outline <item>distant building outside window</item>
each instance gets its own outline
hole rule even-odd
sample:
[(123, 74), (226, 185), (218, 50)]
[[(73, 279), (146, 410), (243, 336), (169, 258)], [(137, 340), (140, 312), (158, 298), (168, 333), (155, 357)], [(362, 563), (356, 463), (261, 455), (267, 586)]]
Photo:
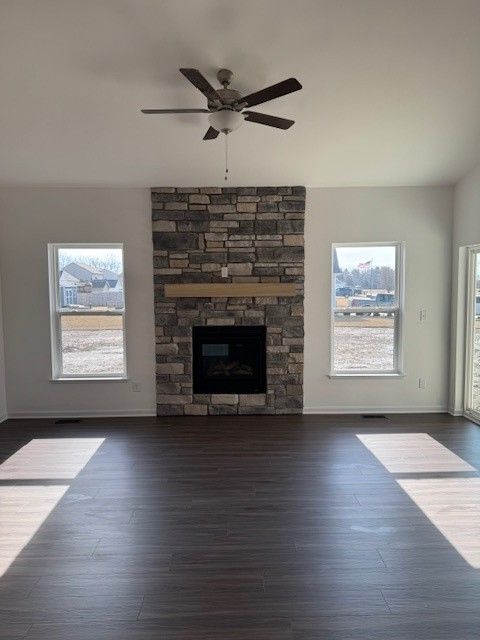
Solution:
[(50, 244), (49, 249), (49, 266), (52, 354), (52, 374), (54, 379), (115, 378), (126, 378), (124, 277), (123, 268), (123, 244), (84, 244)]
[(403, 309), (403, 243), (385, 243), (333, 244), (332, 249), (331, 333), (331, 375), (400, 375), (403, 369), (402, 353), (403, 349), (402, 331)]

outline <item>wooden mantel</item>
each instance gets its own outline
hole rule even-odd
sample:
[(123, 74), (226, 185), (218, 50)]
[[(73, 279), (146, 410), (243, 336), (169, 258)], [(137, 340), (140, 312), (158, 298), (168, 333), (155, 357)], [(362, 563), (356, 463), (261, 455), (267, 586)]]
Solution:
[(242, 297), (255, 297), (259, 296), (266, 297), (292, 297), (297, 295), (297, 287), (295, 283), (275, 283), (264, 282), (260, 283), (199, 283), (177, 284), (165, 284), (165, 297)]

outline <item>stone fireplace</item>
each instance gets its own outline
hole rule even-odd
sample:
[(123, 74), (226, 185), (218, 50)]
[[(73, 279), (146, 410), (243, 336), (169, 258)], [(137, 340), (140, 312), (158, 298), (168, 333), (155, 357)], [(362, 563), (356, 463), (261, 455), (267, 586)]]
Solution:
[[(301, 413), (303, 406), (303, 361), (304, 329), (303, 312), (305, 187), (271, 187), (177, 188), (152, 188), (152, 212), (155, 296), (157, 415), (279, 414)], [(222, 293), (200, 290), (208, 284), (231, 284), (220, 289)], [(248, 295), (243, 295), (240, 288), (248, 285)], [(261, 294), (271, 284), (269, 295)], [(182, 289), (171, 285), (192, 285)]]

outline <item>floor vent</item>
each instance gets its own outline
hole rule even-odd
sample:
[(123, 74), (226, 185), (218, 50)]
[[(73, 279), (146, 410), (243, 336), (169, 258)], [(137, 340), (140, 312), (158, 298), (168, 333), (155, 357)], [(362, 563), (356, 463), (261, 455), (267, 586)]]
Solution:
[(385, 415), (381, 414), (364, 414), (360, 417), (362, 417), (362, 419), (382, 419), (386, 420), (388, 419)]
[(79, 423), (82, 421), (80, 419), (76, 418), (65, 418), (63, 419), (59, 419), (55, 421), (55, 424), (74, 424)]

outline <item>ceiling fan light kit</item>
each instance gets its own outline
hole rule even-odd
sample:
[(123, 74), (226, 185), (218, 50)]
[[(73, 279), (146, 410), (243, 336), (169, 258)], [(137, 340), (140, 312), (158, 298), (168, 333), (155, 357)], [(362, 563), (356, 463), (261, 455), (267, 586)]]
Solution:
[(295, 123), (291, 120), (253, 111), (246, 109), (269, 101), (299, 90), (303, 86), (294, 78), (290, 78), (259, 91), (243, 97), (237, 90), (229, 88), (234, 74), (228, 69), (220, 69), (217, 73), (217, 79), (223, 88), (215, 89), (202, 74), (199, 70), (192, 68), (181, 68), (180, 72), (207, 98), (207, 109), (142, 109), (143, 114), (201, 113), (207, 113), (210, 126), (202, 140), (212, 140), (217, 138), (220, 132), (225, 134), (225, 180), (227, 180), (228, 168), (228, 134), (237, 129), (246, 121), (286, 130)]
[(202, 113), (208, 113), (210, 126), (203, 139), (208, 140), (216, 139), (220, 132), (227, 134), (237, 129), (246, 121), (282, 129), (288, 129), (294, 124), (293, 120), (287, 119), (247, 110), (246, 109), (269, 101), (299, 90), (303, 87), (295, 78), (290, 78), (243, 97), (239, 92), (229, 87), (234, 74), (228, 69), (220, 69), (217, 73), (217, 79), (223, 88), (215, 89), (202, 74), (199, 70), (192, 68), (181, 68), (180, 72), (207, 98), (207, 108), (193, 109), (142, 109), (143, 114)]
[(209, 114), (208, 119), (210, 124), (217, 132), (221, 132), (227, 134), (239, 128), (244, 123), (244, 115), (241, 113), (230, 108), (224, 108)]

